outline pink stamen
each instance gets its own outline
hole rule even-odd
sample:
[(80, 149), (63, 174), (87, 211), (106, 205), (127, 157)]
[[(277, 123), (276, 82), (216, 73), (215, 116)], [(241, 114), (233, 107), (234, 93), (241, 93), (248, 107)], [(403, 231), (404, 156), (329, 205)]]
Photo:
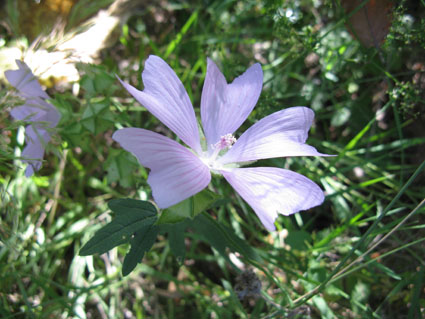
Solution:
[(231, 134), (230, 133), (220, 137), (220, 141), (215, 144), (214, 147), (216, 149), (222, 150), (228, 148), (230, 149), (235, 142), (236, 142), (236, 138)]
[(223, 136), (221, 136), (219, 141), (215, 144), (211, 145), (213, 150), (214, 150), (208, 160), (209, 163), (213, 163), (216, 159), (220, 152), (221, 151), (227, 148), (231, 148), (234, 143), (236, 142), (236, 138), (231, 134), (230, 133)]

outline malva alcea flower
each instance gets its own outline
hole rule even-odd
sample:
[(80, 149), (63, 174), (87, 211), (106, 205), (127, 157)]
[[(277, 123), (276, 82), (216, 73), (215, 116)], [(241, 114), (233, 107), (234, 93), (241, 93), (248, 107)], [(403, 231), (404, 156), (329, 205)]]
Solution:
[(14, 119), (24, 121), (29, 123), (25, 129), (26, 141), (26, 146), (22, 152), (23, 162), (29, 163), (24, 174), (28, 177), (32, 176), (35, 171), (39, 170), (41, 166), (46, 144), (51, 140), (51, 129), (57, 126), (60, 119), (60, 114), (55, 107), (45, 100), (50, 98), (43, 90), (30, 69), (24, 62), (17, 60), (18, 70), (9, 70), (4, 73), (10, 84), (17, 89), (17, 95), (26, 101), (23, 105), (16, 107), (11, 110), (11, 115)]
[(241, 165), (261, 159), (294, 156), (322, 156), (315, 148), (305, 144), (314, 116), (312, 109), (304, 107), (293, 107), (276, 112), (257, 122), (236, 139), (234, 132), (241, 126), (253, 109), (260, 95), (263, 76), (260, 64), (256, 63), (229, 85), (213, 61), (208, 59), (207, 72), (201, 99), (201, 118), (206, 144), (203, 149), (194, 110), (184, 86), (171, 68), (158, 56), (151, 56), (147, 59), (142, 76), (145, 90), (141, 91), (120, 80), (133, 97), (176, 134), (190, 149), (165, 136), (148, 130), (137, 128), (123, 128), (113, 133), (113, 139), (137, 158), (140, 164), (150, 169), (148, 182), (152, 189), (152, 195), (159, 208), (167, 208), (203, 190), (210, 182), (212, 173), (221, 174), (253, 209), (268, 230), (275, 230), (274, 222), (279, 214), (288, 215), (320, 205), (324, 199), (323, 191), (312, 181), (300, 174), (284, 169), (269, 167), (256, 167), (242, 168)]

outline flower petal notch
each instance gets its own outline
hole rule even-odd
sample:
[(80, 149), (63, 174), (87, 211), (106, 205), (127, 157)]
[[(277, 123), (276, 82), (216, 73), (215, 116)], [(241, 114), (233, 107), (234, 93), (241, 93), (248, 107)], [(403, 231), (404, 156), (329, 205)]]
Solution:
[(23, 162), (28, 164), (25, 173), (26, 177), (30, 177), (41, 168), (42, 161), (46, 145), (51, 139), (51, 130), (56, 127), (60, 119), (60, 114), (56, 108), (45, 100), (50, 98), (42, 89), (37, 79), (29, 68), (24, 62), (17, 60), (18, 70), (11, 70), (5, 71), (5, 75), (10, 84), (17, 90), (17, 95), (25, 100), (23, 105), (13, 108), (10, 113), (14, 119), (24, 121), (29, 123), (25, 129), (26, 141), (26, 146), (22, 152)]
[(228, 134), (233, 134), (242, 124), (247, 118), (255, 106), (261, 93), (263, 77), (261, 66), (257, 63), (250, 67), (247, 71), (237, 78), (230, 84), (227, 83), (223, 75), (213, 61), (208, 58), (207, 65), (207, 73), (202, 93), (201, 104), (201, 113), (202, 123), (206, 139), (209, 146), (213, 145), (219, 141), (221, 136)]
[(201, 148), (195, 113), (183, 85), (169, 66), (160, 57), (150, 56), (147, 60), (142, 76), (145, 89), (140, 91), (120, 80), (124, 87), (144, 106), (175, 133), (191, 150), (164, 136), (147, 130), (136, 128), (126, 128), (116, 131), (112, 138), (136, 157), (140, 164), (150, 169), (148, 180), (154, 199), (160, 208), (167, 208), (196, 194), (208, 186), (212, 173), (223, 175), (236, 191), (253, 209), (265, 227), (270, 231), (275, 229), (274, 224), (278, 214), (288, 215), (320, 205), (324, 199), (324, 194), (320, 187), (306, 177), (288, 170), (270, 167), (240, 168), (245, 162), (270, 158), (294, 156), (329, 156), (318, 152), (314, 147), (305, 144), (315, 113), (307, 107), (293, 107), (276, 112), (257, 122), (237, 139), (233, 134), (242, 125), (257, 103), (261, 92), (263, 75), (260, 64), (256, 63), (229, 85), (214, 62), (208, 59), (207, 64), (207, 73), (201, 97), (201, 118), (207, 145), (205, 149)]
[(199, 133), (195, 113), (188, 95), (182, 83), (175, 73), (161, 58), (152, 55), (147, 59), (142, 76), (144, 86), (144, 90), (140, 91), (128, 84), (120, 80), (123, 85), (134, 98), (149, 111), (177, 135), (180, 139), (197, 152), (201, 152)]

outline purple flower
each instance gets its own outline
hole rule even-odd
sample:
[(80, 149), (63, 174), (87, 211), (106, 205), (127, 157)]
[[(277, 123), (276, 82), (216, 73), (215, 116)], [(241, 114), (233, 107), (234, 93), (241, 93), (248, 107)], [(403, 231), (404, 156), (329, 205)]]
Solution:
[(200, 132), (193, 107), (184, 87), (172, 69), (158, 56), (151, 56), (147, 59), (142, 76), (145, 90), (141, 91), (120, 80), (124, 87), (144, 106), (155, 116), (175, 133), (190, 149), (162, 135), (141, 128), (124, 128), (115, 132), (113, 138), (125, 149), (133, 154), (142, 165), (150, 169), (148, 182), (152, 189), (154, 199), (160, 208), (167, 208), (203, 190), (210, 182), (212, 173), (221, 174), (254, 210), (267, 230), (275, 230), (274, 222), (278, 214), (289, 215), (321, 204), (325, 198), (322, 190), (313, 182), (300, 174), (284, 169), (268, 167), (240, 168), (243, 164), (261, 159), (292, 156), (315, 156), (324, 155), (305, 143), (314, 115), (313, 111), (305, 107), (293, 107), (276, 112), (260, 120), (242, 134), (237, 140), (233, 134), (241, 126), (253, 109), (260, 95), (263, 75), (260, 64), (256, 63), (229, 85), (213, 61), (208, 59), (207, 72), (202, 94), (200, 110), (204, 137), (200, 138)]
[(60, 114), (55, 107), (46, 101), (49, 97), (42, 89), (36, 78), (28, 66), (22, 61), (16, 60), (19, 70), (6, 70), (5, 75), (10, 84), (18, 90), (17, 95), (26, 100), (23, 105), (13, 108), (11, 112), (12, 117), (17, 120), (21, 120), (30, 123), (25, 129), (26, 141), (26, 146), (22, 153), (22, 157), (25, 158), (24, 162), (29, 163), (24, 174), (28, 177), (32, 176), (34, 172), (40, 169), (46, 144), (51, 140), (51, 128), (54, 128), (58, 123), (60, 118)]

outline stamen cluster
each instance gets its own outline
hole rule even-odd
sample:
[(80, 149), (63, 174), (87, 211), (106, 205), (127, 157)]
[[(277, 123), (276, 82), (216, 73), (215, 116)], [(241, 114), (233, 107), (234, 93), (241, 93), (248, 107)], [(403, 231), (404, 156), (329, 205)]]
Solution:
[(214, 147), (216, 149), (222, 150), (228, 148), (230, 149), (235, 142), (236, 142), (236, 138), (231, 134), (230, 133), (220, 137), (220, 141), (215, 144)]

